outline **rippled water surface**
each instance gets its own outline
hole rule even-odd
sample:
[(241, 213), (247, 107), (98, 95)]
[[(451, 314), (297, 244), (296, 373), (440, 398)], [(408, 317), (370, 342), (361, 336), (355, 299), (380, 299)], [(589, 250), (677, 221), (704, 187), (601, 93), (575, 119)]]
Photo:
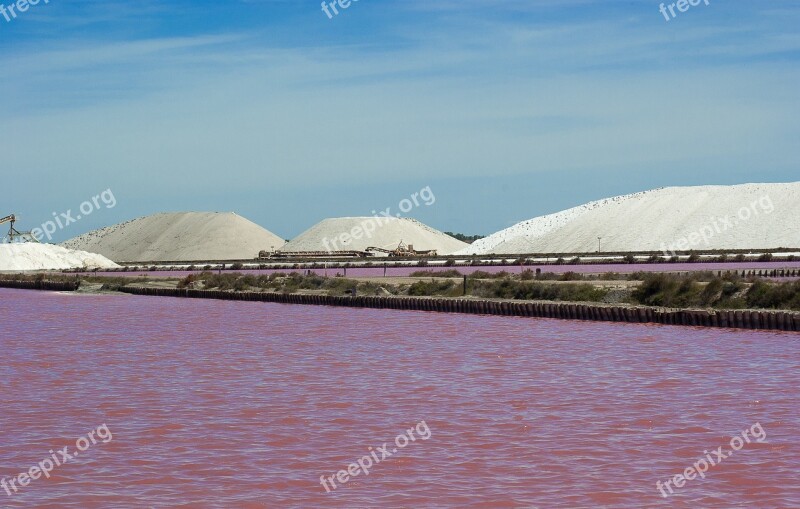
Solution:
[[(52, 478), (35, 480), (11, 497), (0, 487), (0, 507), (124, 508), (129, 507), (527, 507), (764, 507), (800, 507), (800, 335), (500, 317), (125, 296), (95, 296), (0, 290), (0, 478), (13, 478), (44, 459), (105, 423), (114, 436), (108, 443), (99, 442), (53, 471)], [(754, 440), (664, 500), (656, 487), (720, 446), (729, 451), (730, 437), (758, 423), (767, 434), (765, 443)], [(424, 419), (432, 435), (419, 439), (327, 494), (319, 476), (330, 476), (386, 443)]]

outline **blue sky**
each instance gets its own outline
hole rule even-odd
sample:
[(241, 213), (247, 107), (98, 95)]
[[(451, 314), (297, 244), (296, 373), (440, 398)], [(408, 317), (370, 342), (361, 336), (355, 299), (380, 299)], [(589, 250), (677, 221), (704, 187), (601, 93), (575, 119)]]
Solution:
[(441, 230), (488, 234), (522, 220), (600, 198), (664, 186), (797, 181), (800, 150), (800, 67), (800, 5), (795, 1), (709, 0), (666, 22), (655, 1), (531, 0), (361, 0), (329, 20), (316, 0), (149, 1), (44, 0), (8, 23), (0, 15), (0, 70), (4, 92), (0, 110), (0, 161), (3, 195), (0, 214), (17, 213), (29, 229), (111, 187), (118, 206), (97, 212), (59, 233), (59, 241), (98, 227), (160, 211), (191, 210), (234, 211), (289, 239), (325, 217), (368, 214), (391, 206), (427, 185), (433, 189), (437, 202), (409, 214)]

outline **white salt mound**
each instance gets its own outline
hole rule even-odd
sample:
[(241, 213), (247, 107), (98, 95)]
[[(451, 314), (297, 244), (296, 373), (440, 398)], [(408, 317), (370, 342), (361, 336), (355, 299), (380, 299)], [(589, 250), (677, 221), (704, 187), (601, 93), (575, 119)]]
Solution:
[(136, 219), (90, 232), (66, 241), (62, 245), (71, 248), (96, 252), (118, 262), (180, 261), (185, 262), (223, 260), (240, 260), (256, 258), (261, 250), (277, 249), (284, 245), (284, 240), (258, 225), (234, 213), (198, 212), (161, 213)]
[(18, 244), (0, 244), (0, 271), (31, 271), (77, 269), (107, 269), (120, 267), (118, 265), (101, 255), (87, 252), (68, 249), (63, 247), (49, 244), (20, 243)]
[(733, 249), (767, 249), (800, 247), (800, 182), (775, 184), (750, 184), (725, 186), (670, 187), (596, 201), (560, 212), (527, 220), (475, 242), (456, 254), (588, 253), (597, 251), (599, 236), (601, 251), (609, 252)]
[(413, 245), (414, 250), (423, 251), (436, 250), (438, 254), (445, 255), (466, 247), (467, 244), (413, 219), (407, 218), (344, 217), (325, 219), (286, 244), (281, 250), (287, 252), (366, 250), (367, 246), (391, 250), (397, 248), (401, 241), (407, 245)]

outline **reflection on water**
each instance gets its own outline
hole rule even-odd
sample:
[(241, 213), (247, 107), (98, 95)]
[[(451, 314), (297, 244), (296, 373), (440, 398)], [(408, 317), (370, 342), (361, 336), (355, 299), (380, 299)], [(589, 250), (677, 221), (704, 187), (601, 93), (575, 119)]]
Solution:
[[(113, 431), (114, 441), (90, 448), (84, 455), (10, 497), (0, 488), (0, 506), (19, 507), (510, 507), (799, 507), (800, 431), (800, 335), (447, 314), (124, 296), (91, 296), (0, 290), (0, 477), (11, 478), (104, 423)], [(767, 432), (768, 442), (750, 444), (664, 501), (655, 486), (691, 465), (701, 456), (758, 421)], [(328, 495), (319, 481), (424, 419), (431, 429), (431, 438), (408, 447)]]

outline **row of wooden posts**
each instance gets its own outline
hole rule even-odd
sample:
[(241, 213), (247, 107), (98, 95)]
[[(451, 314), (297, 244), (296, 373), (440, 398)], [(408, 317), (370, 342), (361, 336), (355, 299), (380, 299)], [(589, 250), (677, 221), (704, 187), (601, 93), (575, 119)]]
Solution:
[(589, 304), (557, 302), (505, 301), (466, 298), (350, 296), (337, 296), (256, 292), (232, 292), (228, 291), (158, 288), (127, 286), (120, 290), (126, 293), (139, 295), (268, 302), (284, 304), (337, 306), (346, 307), (439, 312), (597, 321), (733, 328), (790, 331), (800, 331), (800, 313), (794, 312), (766, 310), (682, 310), (640, 306)]
[[(632, 323), (653, 323), (658, 324), (786, 331), (800, 331), (800, 313), (785, 311), (763, 310), (685, 310), (623, 305), (583, 304), (559, 302), (503, 301), (467, 298), (357, 296), (339, 296), (253, 292), (244, 292), (127, 286), (120, 289), (124, 293), (147, 296), (175, 297), (267, 302), (283, 304), (331, 306), (491, 315)], [(10, 281), (0, 281), (0, 287), (56, 291), (75, 291), (78, 287), (78, 281)]]

